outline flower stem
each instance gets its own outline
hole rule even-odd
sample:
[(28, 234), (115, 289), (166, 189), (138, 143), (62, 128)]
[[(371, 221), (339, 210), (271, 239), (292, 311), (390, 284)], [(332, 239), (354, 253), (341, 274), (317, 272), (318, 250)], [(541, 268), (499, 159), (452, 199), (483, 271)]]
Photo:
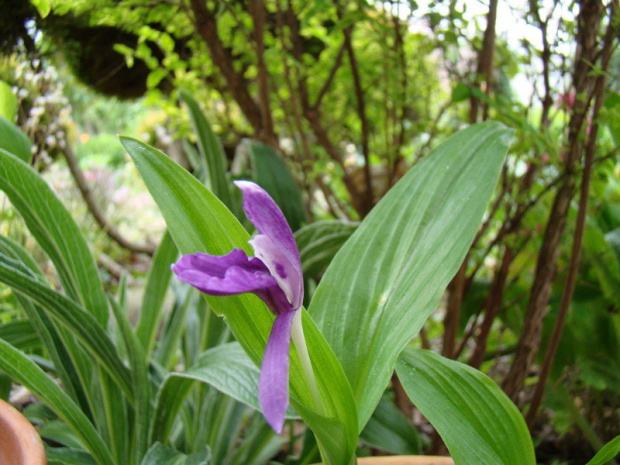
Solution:
[(323, 406), (317, 383), (312, 366), (306, 343), (302, 325), (302, 309), (296, 311), (293, 318), (291, 335), (299, 356), (302, 367), (306, 377), (306, 380), (309, 386), (314, 403), (315, 409), (321, 414), (323, 414)]

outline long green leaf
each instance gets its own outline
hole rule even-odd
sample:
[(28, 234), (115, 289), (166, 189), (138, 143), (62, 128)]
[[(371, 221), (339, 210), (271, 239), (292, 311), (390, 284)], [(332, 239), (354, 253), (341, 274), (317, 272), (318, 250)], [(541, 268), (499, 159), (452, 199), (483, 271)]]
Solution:
[(106, 445), (98, 434), (92, 424), (71, 398), (31, 360), (27, 356), (4, 341), (0, 338), (0, 369), (5, 372), (15, 380), (29, 389), (42, 400), (63, 419), (80, 439), (85, 447), (100, 465), (115, 465)]
[(127, 368), (119, 357), (115, 347), (103, 329), (91, 314), (87, 312), (72, 300), (55, 291), (31, 276), (23, 272), (15, 261), (0, 253), (0, 280), (18, 292), (27, 296), (47, 310), (50, 316), (61, 323), (64, 327), (70, 330), (72, 335), (83, 344), (83, 348), (91, 355), (91, 372), (93, 367), (92, 360), (98, 360), (102, 366), (116, 381), (126, 394), (129, 399), (133, 401), (134, 395), (130, 375)]
[[(56, 374), (63, 384), (64, 388), (68, 393), (81, 407), (86, 414), (90, 413), (84, 389), (80, 382), (78, 372), (69, 354), (71, 347), (76, 345), (73, 337), (56, 328), (49, 317), (42, 308), (26, 297), (17, 292), (16, 296), (26, 315), (41, 342), (45, 347), (55, 368)], [(42, 281), (45, 279), (35, 260), (23, 246), (8, 238), (0, 236), (0, 249), (3, 253), (19, 262), (24, 267), (22, 271)]]
[(598, 453), (585, 465), (603, 465), (611, 460), (615, 457), (620, 453), (620, 436), (616, 436), (615, 438), (610, 441), (598, 451)]
[(136, 334), (143, 347), (146, 354), (150, 353), (153, 347), (156, 335), (161, 319), (164, 301), (171, 277), (171, 272), (170, 267), (178, 255), (178, 251), (172, 240), (170, 234), (166, 231), (154, 255), (147, 279), (140, 311), (140, 319), (136, 330)]
[(198, 146), (203, 163), (202, 168), (206, 173), (205, 183), (216, 196), (226, 205), (231, 209), (232, 203), (231, 186), (227, 172), (227, 165), (226, 156), (219, 140), (213, 131), (210, 124), (199, 107), (198, 103), (190, 93), (180, 89), (179, 94), (180, 99), (188, 106), (190, 116), (195, 133), (197, 137)]
[(460, 265), (473, 239), (495, 187), (506, 151), (510, 132), (502, 124), (491, 122), (473, 126), (454, 135), (414, 167), (394, 186), (365, 219), (335, 257), (320, 283), (309, 308), (311, 314), (340, 361), (352, 387), (358, 408), (359, 428), (363, 428), (372, 413), (389, 381), (399, 353), (415, 335), (436, 306), (445, 288)]
[(122, 307), (114, 301), (110, 302), (124, 342), (131, 368), (130, 372), (135, 396), (133, 423), (133, 441), (132, 445), (133, 453), (128, 463), (139, 464), (148, 447), (150, 420), (152, 416), (151, 397), (151, 388), (148, 373), (148, 362), (141, 344), (133, 331), (127, 318), (126, 308)]
[[(160, 152), (136, 140), (123, 137), (122, 141), (165, 218), (170, 232), (179, 250), (185, 254), (200, 251), (216, 255), (224, 255), (234, 248), (241, 248), (250, 252), (248, 244), (249, 235), (237, 220), (215, 196), (187, 172)], [(313, 407), (313, 401), (295, 350), (291, 352), (291, 402), (317, 436), (324, 455), (324, 461), (333, 464), (347, 464), (353, 459), (357, 436), (357, 419), (350, 388), (338, 361), (311, 319), (302, 309), (304, 329), (322, 398), (324, 414), (319, 414)], [(260, 300), (252, 295), (245, 294), (231, 297), (206, 297), (211, 307), (219, 314), (224, 316), (234, 335), (255, 364), (260, 363), (274, 317)]]
[(396, 366), (398, 377), (411, 400), (437, 430), (443, 439), (457, 465), (536, 465), (533, 445), (528, 429), (523, 418), (518, 410), (496, 384), (484, 374), (464, 364), (444, 358), (430, 351), (410, 348), (406, 348), (402, 353)]
[(69, 297), (78, 302), (93, 315), (102, 325), (106, 324), (108, 316), (107, 300), (99, 274), (93, 257), (80, 230), (69, 213), (42, 178), (27, 164), (4, 150), (0, 150), (0, 189), (5, 192), (12, 204), (20, 213), (37, 242), (54, 264), (63, 288)]

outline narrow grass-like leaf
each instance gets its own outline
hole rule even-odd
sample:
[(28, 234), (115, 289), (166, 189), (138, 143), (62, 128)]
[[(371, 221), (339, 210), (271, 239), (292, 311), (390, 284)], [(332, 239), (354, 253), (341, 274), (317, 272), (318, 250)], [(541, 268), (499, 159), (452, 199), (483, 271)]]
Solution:
[(93, 315), (102, 326), (107, 322), (108, 314), (107, 301), (94, 259), (89, 250), (83, 235), (71, 216), (46, 183), (33, 169), (21, 160), (5, 151), (0, 150), (0, 189), (5, 192), (15, 209), (19, 211), (32, 235), (54, 264), (63, 288), (69, 297), (78, 302)]
[[(84, 386), (81, 384), (79, 374), (70, 355), (71, 348), (75, 351), (77, 345), (72, 335), (61, 329), (55, 327), (53, 322), (42, 308), (27, 297), (17, 293), (16, 297), (42, 344), (46, 348), (56, 373), (63, 385), (65, 390), (80, 406), (87, 415), (91, 414)], [(0, 236), (0, 249), (4, 254), (13, 259), (23, 267), (21, 271), (45, 284), (45, 279), (42, 272), (34, 259), (23, 246), (8, 238)]]
[(598, 451), (598, 453), (585, 465), (603, 465), (610, 461), (620, 453), (620, 436), (616, 436), (615, 438), (610, 441)]
[(131, 368), (132, 385), (135, 393), (135, 398), (133, 416), (133, 440), (131, 446), (133, 453), (129, 463), (139, 464), (148, 447), (150, 420), (152, 416), (151, 405), (151, 388), (148, 373), (148, 363), (142, 346), (132, 330), (126, 315), (126, 311), (119, 304), (112, 300), (111, 305), (117, 323), (121, 332)]
[(85, 447), (92, 455), (99, 465), (115, 465), (106, 445), (100, 437), (92, 424), (71, 398), (32, 361), (27, 356), (4, 341), (0, 338), (0, 369), (6, 373), (18, 382), (29, 389), (56, 413), (59, 417), (63, 419), (80, 439)]
[(464, 364), (444, 358), (430, 351), (410, 348), (406, 348), (399, 358), (397, 365), (397, 374), (410, 399), (436, 429), (443, 439), (457, 465), (536, 465), (532, 441), (523, 417), (516, 407), (493, 381), (482, 373)]
[(473, 126), (452, 136), (407, 173), (386, 195), (362, 222), (357, 230), (339, 251), (319, 284), (310, 306), (309, 311), (340, 361), (351, 384), (358, 409), (359, 427), (363, 428), (376, 406), (390, 379), (399, 353), (417, 333), (436, 306), (445, 288), (459, 267), (474, 237), (495, 187), (506, 152), (510, 132), (502, 124), (490, 122)]
[(164, 301), (171, 277), (171, 272), (170, 267), (178, 255), (178, 251), (169, 233), (166, 231), (156, 251), (152, 261), (144, 291), (140, 312), (140, 317), (136, 332), (138, 339), (144, 348), (144, 353), (150, 353), (153, 347), (156, 335), (161, 319)]
[(186, 91), (180, 89), (179, 94), (180, 99), (188, 106), (190, 118), (197, 138), (198, 146), (203, 163), (201, 168), (206, 171), (206, 176), (205, 183), (218, 198), (226, 205), (230, 208), (232, 205), (231, 185), (228, 174), (226, 156), (219, 140), (213, 131), (209, 122), (204, 115), (193, 95)]
[[(136, 140), (123, 137), (122, 141), (165, 218), (170, 232), (181, 253), (187, 254), (199, 251), (222, 256), (236, 247), (251, 252), (247, 241), (251, 238), (238, 221), (214, 195), (187, 172), (160, 152)], [(293, 348), (291, 356), (291, 403), (317, 435), (326, 463), (342, 465), (353, 460), (357, 436), (357, 419), (349, 385), (337, 360), (314, 323), (302, 309), (304, 330), (323, 403), (323, 415), (316, 412), (297, 354)], [(261, 360), (274, 317), (264, 304), (253, 295), (244, 294), (239, 296), (219, 297), (206, 297), (211, 308), (225, 317), (233, 333), (253, 362), (258, 365)]]
[[(118, 355), (115, 347), (105, 331), (93, 317), (72, 300), (60, 294), (29, 275), (22, 272), (14, 261), (10, 259), (4, 254), (0, 254), (0, 280), (18, 292), (27, 296), (47, 310), (49, 315), (70, 331), (75, 338), (83, 344), (83, 349), (89, 352), (93, 359), (99, 361), (104, 369), (113, 377), (129, 399), (133, 400), (134, 395), (129, 372)], [(93, 367), (91, 362), (91, 372)]]

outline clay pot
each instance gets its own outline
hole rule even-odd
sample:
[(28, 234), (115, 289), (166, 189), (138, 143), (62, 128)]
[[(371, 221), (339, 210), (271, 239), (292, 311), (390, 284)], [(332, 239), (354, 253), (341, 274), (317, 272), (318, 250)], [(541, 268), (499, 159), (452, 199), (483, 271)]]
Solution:
[(17, 410), (6, 402), (0, 399), (0, 464), (21, 465), (45, 465), (47, 462), (44, 447), (41, 439), (37, 432), (30, 422)]
[(430, 456), (387, 456), (381, 457), (375, 456), (377, 457), (370, 457), (358, 458), (357, 461), (358, 465), (454, 465), (454, 461), (450, 457)]
[(383, 457), (372, 457), (358, 458), (358, 465), (454, 465), (454, 461), (450, 457), (430, 456), (387, 456)]

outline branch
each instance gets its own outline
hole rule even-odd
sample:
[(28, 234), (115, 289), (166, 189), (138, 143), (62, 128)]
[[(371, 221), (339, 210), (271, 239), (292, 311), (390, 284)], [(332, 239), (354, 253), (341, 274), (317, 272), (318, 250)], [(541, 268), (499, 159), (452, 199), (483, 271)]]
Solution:
[(227, 50), (218, 34), (216, 19), (213, 13), (208, 9), (204, 0), (190, 0), (191, 9), (194, 16), (194, 24), (196, 31), (206, 44), (213, 62), (219, 69), (227, 84), (228, 88), (241, 110), (256, 133), (260, 135), (263, 131), (262, 111), (251, 96), (247, 85), (242, 75), (234, 70), (234, 58), (228, 49)]
[(254, 36), (257, 61), (257, 73), (258, 95), (262, 120), (261, 131), (258, 138), (264, 141), (275, 147), (278, 147), (278, 140), (275, 134), (271, 111), (269, 85), (269, 78), (264, 59), (264, 54), (265, 48), (264, 41), (265, 7), (262, 0), (251, 0), (249, 3), (249, 8), (254, 24)]
[(125, 238), (113, 225), (109, 223), (100, 209), (95, 200), (92, 191), (89, 187), (87, 182), (75, 156), (71, 148), (67, 147), (64, 152), (68, 167), (86, 204), (87, 208), (103, 231), (114, 241), (124, 248), (135, 253), (144, 253), (152, 256), (156, 247), (152, 244), (146, 244), (134, 243)]

